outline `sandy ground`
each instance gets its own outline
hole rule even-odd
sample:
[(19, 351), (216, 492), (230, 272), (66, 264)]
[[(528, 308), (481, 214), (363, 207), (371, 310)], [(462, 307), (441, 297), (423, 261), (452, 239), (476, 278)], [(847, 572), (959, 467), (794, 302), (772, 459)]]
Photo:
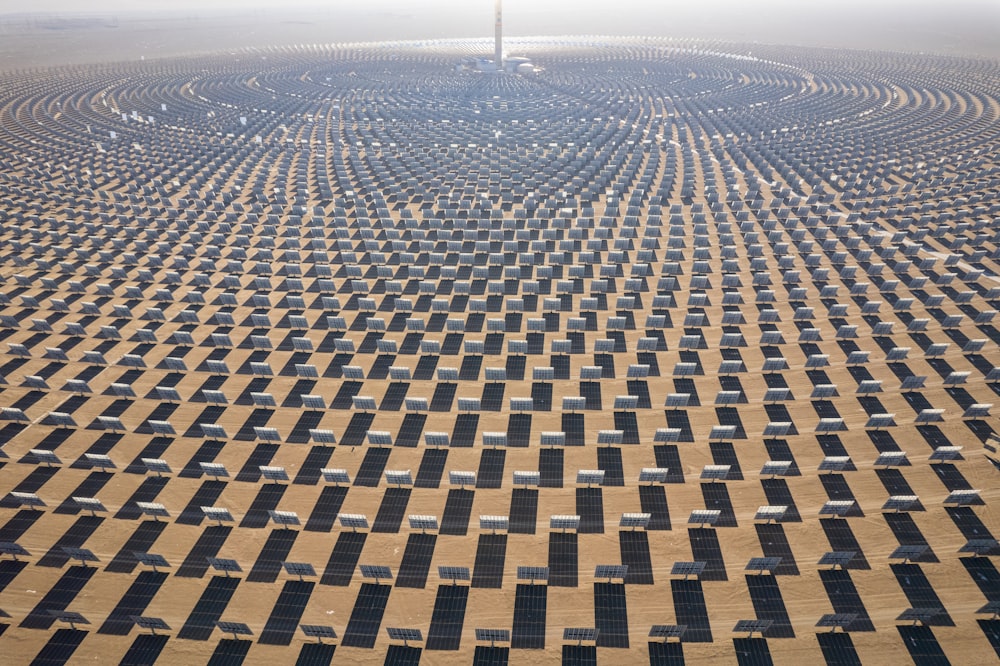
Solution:
[[(37, 522), (15, 538), (32, 553), (29, 566), (9, 580), (0, 595), (0, 608), (14, 616), (0, 641), (0, 649), (26, 664), (53, 634), (16, 626), (69, 568), (39, 565), (39, 560), (87, 513), (72, 505), (57, 509), (68, 498), (84, 491), (99, 497), (109, 511), (84, 543), (100, 560), (93, 578), (69, 606), (94, 622), (71, 663), (108, 663), (121, 657), (139, 632), (126, 636), (96, 634), (143, 567), (122, 574), (105, 569), (118, 554), (140, 548), (128, 542), (147, 519), (113, 517), (147, 480), (143, 474), (124, 471), (157, 444), (151, 433), (138, 431), (154, 410), (165, 408), (154, 388), (172, 382), (183, 399), (167, 416), (178, 432), (162, 455), (175, 470), (156, 499), (171, 513), (160, 536), (146, 547), (171, 562), (170, 576), (142, 613), (164, 618), (173, 628), (162, 663), (205, 663), (222, 636), (214, 631), (209, 641), (184, 640), (176, 637), (213, 574), (189, 578), (174, 575), (209, 523), (187, 524), (175, 520), (207, 480), (177, 473), (199, 454), (205, 438), (189, 433), (207, 405), (194, 401), (210, 375), (199, 367), (214, 351), (205, 338), (230, 327), (216, 327), (208, 316), (217, 310), (220, 294), (235, 291), (239, 305), (232, 308), (234, 349), (224, 352), (232, 372), (223, 387), (231, 402), (248, 390), (253, 377), (237, 371), (250, 359), (252, 277), (243, 274), (239, 290), (220, 287), (214, 273), (198, 325), (191, 328), (198, 344), (184, 351), (188, 370), (177, 377), (161, 364), (179, 346), (167, 340), (184, 326), (176, 319), (189, 306), (178, 297), (192, 291), (195, 269), (184, 269), (175, 302), (155, 300), (153, 284), (166, 280), (173, 267), (154, 268), (153, 283), (142, 282), (132, 266), (127, 280), (112, 278), (113, 262), (98, 257), (70, 257), (72, 279), (85, 279), (85, 263), (98, 262), (100, 275), (85, 282), (84, 295), (70, 305), (72, 315), (51, 311), (49, 299), (67, 294), (66, 276), (54, 260), (51, 271), (17, 266), (8, 251), (2, 290), (11, 299), (0, 312), (24, 320), (15, 328), (4, 327), (3, 371), (8, 382), (0, 393), (0, 405), (22, 404), (32, 423), (5, 441), (0, 494), (13, 490), (41, 468), (25, 456), (33, 448), (57, 448), (61, 468), (36, 491), (48, 505)], [(822, 353), (830, 354), (831, 367), (825, 369), (841, 393), (829, 400), (851, 428), (837, 434), (844, 451), (858, 467), (841, 475), (865, 515), (839, 519), (819, 517), (837, 476), (818, 470), (826, 455), (813, 431), (819, 417), (808, 397), (814, 384), (805, 375), (806, 354), (796, 343), (799, 333), (787, 300), (776, 303), (790, 369), (784, 372), (796, 400), (787, 404), (800, 433), (785, 437), (801, 474), (786, 480), (802, 522), (785, 522), (783, 528), (801, 575), (777, 577), (796, 638), (772, 638), (767, 643), (776, 664), (820, 660), (815, 621), (833, 611), (817, 562), (831, 547), (820, 521), (842, 520), (849, 525), (871, 569), (856, 568), (849, 572), (877, 632), (851, 634), (863, 664), (906, 663), (895, 617), (917, 603), (908, 599), (889, 566), (889, 555), (901, 544), (881, 507), (893, 492), (875, 467), (878, 453), (864, 427), (868, 417), (853, 390), (858, 384), (836, 339), (839, 326), (826, 317), (818, 285), (808, 283)], [(860, 349), (871, 352), (872, 377), (885, 385), (878, 397), (900, 425), (889, 430), (912, 464), (900, 469), (924, 508), (908, 514), (938, 560), (919, 564), (955, 625), (933, 628), (942, 650), (956, 664), (988, 663), (994, 656), (975, 611), (987, 601), (958, 558), (966, 539), (943, 505), (949, 492), (930, 459), (933, 447), (912, 421), (915, 414), (848, 287), (833, 267), (829, 280), (850, 310), (845, 323), (858, 326)], [(773, 456), (761, 435), (770, 420), (762, 402), (768, 386), (759, 370), (766, 359), (758, 343), (756, 291), (750, 281), (748, 244), (737, 234), (742, 281), (738, 291), (747, 323), (741, 327), (749, 344), (740, 350), (749, 372), (739, 375), (747, 401), (735, 407), (748, 436), (732, 443), (745, 478), (724, 483), (735, 512), (736, 526), (716, 528), (727, 579), (702, 583), (715, 641), (683, 644), (689, 663), (734, 663), (732, 626), (756, 615), (743, 572), (747, 561), (762, 554), (753, 514), (768, 502), (759, 470)], [(692, 511), (707, 508), (700, 476), (720, 450), (707, 440), (718, 420), (722, 261), (713, 254), (706, 347), (698, 353), (707, 373), (692, 379), (703, 404), (687, 409), (695, 436), (692, 442), (677, 443), (684, 482), (665, 485), (672, 530), (649, 530), (653, 585), (627, 585), (630, 650), (600, 648), (601, 662), (645, 663), (647, 632), (654, 625), (678, 622), (677, 605), (671, 596), (672, 563), (694, 559), (687, 520)], [(652, 438), (657, 428), (666, 427), (665, 395), (676, 391), (671, 371), (678, 361), (692, 263), (689, 247), (672, 327), (663, 330), (668, 350), (655, 353), (661, 374), (647, 379), (652, 408), (638, 410), (641, 444), (613, 447), (620, 451), (625, 485), (602, 487), (604, 533), (579, 534), (579, 586), (548, 588), (546, 650), (513, 653), (512, 663), (558, 663), (564, 627), (595, 625), (595, 567), (621, 562), (621, 513), (640, 511), (638, 471), (658, 464)], [(914, 348), (907, 364), (914, 374), (928, 376), (924, 397), (934, 406), (947, 409), (940, 433), (965, 449), (954, 467), (985, 504), (969, 509), (993, 535), (1000, 533), (998, 470), (986, 458), (991, 453), (963, 421), (959, 398), (941, 384), (941, 362), (972, 375), (966, 390), (976, 403), (993, 403), (997, 391), (984, 381), (982, 368), (954, 340), (983, 338), (984, 332), (967, 318), (956, 331), (944, 331), (919, 299), (906, 316), (884, 305), (878, 316), (895, 324), (894, 344)], [(374, 650), (338, 647), (334, 662), (381, 663), (390, 644), (385, 626), (421, 627), (427, 636), (438, 588), (437, 565), (475, 567), (479, 516), (509, 513), (513, 471), (538, 469), (540, 432), (561, 430), (561, 398), (579, 395), (581, 368), (595, 362), (595, 341), (604, 338), (614, 307), (600, 313), (598, 331), (586, 331), (584, 353), (571, 355), (569, 379), (552, 383), (554, 411), (533, 413), (531, 446), (507, 449), (502, 487), (475, 489), (468, 535), (439, 535), (426, 586), (421, 589), (393, 587)], [(518, 565), (545, 565), (549, 557), (549, 516), (577, 512), (577, 471), (597, 468), (597, 431), (614, 428), (613, 399), (630, 391), (625, 377), (644, 327), (625, 332), (627, 352), (616, 353), (617, 378), (600, 381), (604, 410), (586, 412), (587, 446), (565, 447), (564, 488), (539, 488), (536, 534), (509, 534), (502, 589), (472, 588), (459, 652), (425, 651), (423, 664), (470, 663), (476, 627), (511, 627)], [(139, 318), (114, 317), (110, 307), (127, 304), (136, 314), (158, 305), (164, 308), (167, 320), (156, 328), (157, 343), (144, 350), (148, 367), (135, 376), (115, 364), (96, 373), (89, 381), (93, 392), (72, 414), (79, 426), (66, 433), (41, 421), (51, 411), (69, 410), (73, 397), (61, 387), (89, 369), (80, 354), (98, 345), (100, 326), (120, 325), (123, 339), (107, 346), (112, 362), (142, 347), (136, 332), (151, 323)], [(549, 367), (549, 345), (567, 332), (546, 332), (544, 354), (529, 356), (525, 379), (509, 381), (502, 410), (482, 414), (475, 446), (449, 450), (446, 471), (479, 470), (482, 433), (505, 430), (510, 416), (509, 398), (531, 395), (533, 367)], [(248, 623), (258, 637), (289, 575), (280, 572), (272, 583), (242, 580), (221, 618)], [(317, 585), (301, 617), (303, 623), (334, 626), (342, 636), (363, 581), (356, 572), (348, 587)], [(238, 440), (233, 437), (256, 413), (250, 404), (230, 404), (219, 421), (231, 439), (214, 459), (236, 476), (253, 453), (265, 451), (253, 436)], [(218, 556), (239, 560), (245, 579), (268, 539), (280, 531), (271, 526), (235, 527)], [(298, 530), (285, 561), (312, 563), (321, 574), (342, 529)], [(399, 532), (369, 534), (360, 563), (383, 564), (398, 573), (407, 541), (417, 532), (405, 523)], [(250, 511), (261, 492), (274, 491), (261, 481), (227, 480), (212, 505), (231, 508), (238, 525)], [(286, 436), (301, 417), (302, 409), (284, 405), (298, 378), (278, 375), (266, 385), (278, 406), (266, 424)], [(88, 337), (69, 352), (69, 362), (53, 362), (45, 348), (69, 343), (63, 325), (79, 319), (83, 301), (98, 301), (101, 313), (87, 323)], [(288, 483), (275, 507), (295, 512), (306, 522), (326, 483)], [(341, 511), (375, 518), (388, 485), (383, 477), (377, 487), (350, 486)], [(110, 390), (112, 383), (130, 382), (136, 394), (120, 415), (126, 431), (119, 437), (89, 427), (97, 415), (122, 406)], [(33, 116), (44, 131), (62, 127), (46, 99), (29, 105), (8, 105), (7, 116), (16, 133)], [(110, 441), (109, 455), (118, 467), (100, 489), (80, 490), (93, 473), (83, 457), (96, 443)], [(285, 468), (293, 480), (311, 455), (324, 454), (311, 444), (281, 443), (266, 461)], [(443, 515), (449, 486), (413, 489), (405, 514)], [(289, 663), (307, 639), (297, 632), (289, 648), (253, 643), (248, 663)], [(371, 446), (338, 444), (323, 467), (345, 469), (353, 480)], [(910, 316), (931, 319), (930, 341), (952, 344), (940, 360), (923, 358), (921, 336), (904, 332)], [(392, 447), (387, 469), (417, 471), (426, 455), (423, 442), (414, 448)], [(276, 324), (266, 332), (276, 348), (290, 331), (276, 323), (290, 309), (277, 303), (285, 295), (275, 275), (270, 320)], [(355, 410), (324, 410), (316, 427), (333, 430), (341, 440)], [(14, 193), (12, 175), (5, 206), (31, 214), (39, 183)], [(406, 410), (378, 412), (370, 429), (399, 434)], [(309, 328), (304, 334), (316, 344), (326, 335), (324, 312), (307, 308)], [(425, 431), (451, 431), (456, 421), (455, 412), (430, 413)], [(345, 382), (339, 377), (322, 377), (313, 390), (329, 402)], [(390, 388), (390, 380), (368, 377), (361, 392), (380, 401)], [(80, 104), (109, 123), (120, 121), (101, 107), (96, 94), (82, 96)], [(408, 396), (432, 398), (439, 382), (413, 379)], [(222, 114), (227, 84), (201, 87), (208, 100)], [(72, 221), (74, 212), (52, 199), (40, 217)], [(195, 99), (188, 86), (169, 87), (169, 109)], [(182, 47), (164, 46), (149, 55), (165, 55), (170, 49), (200, 50), (208, 34), (192, 35)], [(478, 398), (484, 379), (458, 381), (457, 396)], [(293, 359), (291, 350), (277, 348), (267, 356), (278, 374)], [(51, 258), (62, 241), (45, 236), (30, 250)], [(322, 371), (335, 361), (332, 350), (315, 350), (308, 360)], [(24, 385), (25, 377), (45, 375), (49, 388), (39, 397)], [(311, 133), (314, 125), (300, 114), (287, 114), (293, 132)], [(374, 350), (353, 357), (367, 377), (376, 363)], [(30, 319), (51, 316), (56, 333), (30, 330)], [(3, 240), (33, 242), (32, 234), (8, 225)], [(692, 205), (708, 204), (701, 192), (682, 207), (685, 220), (692, 224)], [(278, 238), (294, 224), (287, 209), (278, 214)], [(482, 367), (504, 367), (507, 354), (488, 354)], [(269, 184), (294, 185), (283, 171), (268, 172)], [(349, 277), (336, 273), (336, 290), (347, 302)], [(992, 308), (996, 299), (987, 301), (982, 291), (972, 297), (979, 312)], [(27, 344), (31, 353), (23, 363), (6, 345)], [(768, 244), (763, 252), (776, 279), (778, 258)], [(991, 365), (1000, 365), (995, 343), (981, 353)], [(360, 348), (366, 331), (354, 328), (344, 334)], [(306, 76), (276, 77), (271, 85), (293, 82), (292, 92)], [(21, 515), (15, 507), (0, 508), (3, 524)], [(398, 355), (395, 364), (416, 367), (418, 355)], [(315, 275), (306, 275), (306, 297), (315, 300)], [(722, 245), (714, 222), (708, 225), (712, 249)], [(652, 304), (652, 292), (635, 316), (642, 323)], [(235, 201), (251, 206), (248, 193), (229, 190)], [(181, 195), (164, 194), (164, 205), (181, 206)], [(441, 356), (440, 366), (459, 366), (459, 356)], [(202, 244), (187, 232), (169, 242)], [(256, 252), (265, 231), (258, 226), (251, 234)], [(23, 304), (23, 295), (41, 302), (40, 313)], [(393, 331), (383, 337), (403, 345), (405, 332)], [(970, 117), (986, 117), (984, 106), (964, 110)], [(427, 332), (425, 340), (445, 341), (446, 332)], [(99, 284), (110, 282), (113, 295), (102, 299)], [(141, 284), (141, 299), (127, 295), (127, 287)], [(124, 188), (106, 186), (92, 201)], [(483, 339), (486, 330), (466, 332), (466, 339)], [(655, 288), (663, 251), (649, 280)], [(346, 183), (336, 186), (335, 197), (346, 197)], [(932, 242), (943, 252), (950, 236)], [(284, 131), (275, 129), (268, 142), (278, 142)], [(506, 333), (506, 339), (520, 339), (526, 331)], [(694, 166), (700, 183), (709, 170)], [(115, 42), (122, 58), (131, 46)], [(95, 234), (95, 246), (114, 247)], [(951, 293), (930, 283), (931, 294)], [(22, 287), (14, 273), (30, 274)], [(287, 26), (289, 39), (303, 34)], [(356, 310), (343, 311), (353, 325)], [(765, 201), (778, 194), (765, 187)], [(655, 169), (657, 179), (664, 177), (665, 166)], [(310, 189), (310, 205), (321, 203)]]

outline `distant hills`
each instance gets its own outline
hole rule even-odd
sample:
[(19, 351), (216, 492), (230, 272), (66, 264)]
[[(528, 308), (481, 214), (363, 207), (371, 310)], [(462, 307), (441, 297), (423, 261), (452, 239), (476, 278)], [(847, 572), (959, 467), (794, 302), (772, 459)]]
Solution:
[(0, 14), (0, 34), (25, 33), (66, 30), (109, 29), (118, 28), (119, 22), (117, 15), (80, 13), (23, 13)]

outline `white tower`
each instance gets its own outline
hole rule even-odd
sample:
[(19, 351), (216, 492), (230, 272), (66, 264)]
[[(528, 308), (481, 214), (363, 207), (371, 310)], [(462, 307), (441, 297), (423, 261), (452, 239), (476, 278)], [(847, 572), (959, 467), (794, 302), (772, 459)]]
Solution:
[(494, 61), (497, 72), (503, 72), (503, 56), (502, 33), (502, 0), (495, 0), (495, 57)]

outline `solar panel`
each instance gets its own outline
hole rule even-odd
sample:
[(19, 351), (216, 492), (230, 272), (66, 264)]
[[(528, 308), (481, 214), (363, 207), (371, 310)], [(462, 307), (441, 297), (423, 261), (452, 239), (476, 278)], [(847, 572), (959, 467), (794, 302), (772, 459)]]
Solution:
[(413, 641), (423, 641), (422, 633), (420, 629), (412, 628), (386, 627), (386, 632), (391, 640), (400, 640), (406, 643)]
[(687, 625), (653, 625), (650, 629), (648, 636), (651, 638), (658, 638), (667, 640), (672, 639), (682, 640), (687, 628)]
[(169, 421), (155, 420), (149, 420), (147, 423), (153, 433), (163, 435), (175, 435), (176, 433), (175, 429)]
[(686, 579), (690, 576), (697, 576), (702, 574), (706, 566), (706, 562), (700, 561), (694, 562), (675, 562), (672, 566), (671, 571), (671, 575), (682, 576)]
[(816, 624), (815, 627), (825, 628), (829, 628), (833, 631), (840, 628), (845, 630), (854, 623), (858, 616), (857, 613), (833, 613), (829, 614), (824, 614)]
[(169, 568), (170, 565), (163, 555), (143, 552), (134, 552), (133, 555), (139, 563), (144, 566), (150, 566), (156, 571), (158, 567)]
[(208, 563), (214, 570), (224, 572), (228, 578), (230, 573), (237, 573), (242, 572), (242, 569), (236, 560), (230, 559), (211, 557), (206, 558)]
[(170, 517), (170, 515), (163, 504), (151, 502), (138, 502), (137, 500), (136, 504), (139, 509), (144, 515), (151, 516), (155, 518), (164, 517)]
[(563, 641), (574, 641), (581, 643), (585, 641), (590, 642), (596, 641), (599, 633), (596, 628), (589, 628), (570, 627), (564, 628), (563, 635)]
[(717, 405), (730, 405), (737, 404), (741, 395), (742, 395), (740, 391), (719, 391), (716, 396), (715, 403)]
[[(638, 397), (630, 395), (617, 395), (614, 400), (614, 409), (619, 411), (624, 410), (635, 410), (638, 405)], [(620, 443), (618, 442), (606, 442), (609, 443)], [(602, 443), (599, 438), (599, 443)]]
[(91, 365), (106, 366), (107, 362), (102, 353), (97, 351), (85, 351), (81, 361)]
[(413, 478), (410, 470), (386, 470), (384, 473), (386, 481), (389, 485), (404, 486), (413, 486)]
[(199, 424), (204, 437), (212, 439), (221, 440), (229, 439), (225, 430), (221, 425), (203, 423)]
[(215, 621), (216, 626), (224, 633), (231, 634), (234, 636), (234, 640), (238, 636), (250, 636), (254, 634), (247, 624), (238, 622), (222, 621)]
[(83, 456), (91, 466), (101, 470), (115, 469), (115, 464), (112, 462), (110, 457), (100, 453), (84, 453)]
[(947, 504), (952, 504), (960, 506), (965, 506), (977, 504), (983, 504), (979, 494), (979, 490), (968, 489), (968, 490), (963, 489), (961, 490), (952, 490), (942, 503)]
[(0, 542), (0, 555), (10, 555), (14, 558), (15, 562), (19, 556), (23, 556), (27, 557), (31, 554), (24, 547), (17, 543), (13, 542)]
[(333, 640), (337, 638), (337, 635), (332, 626), (319, 625), (301, 624), (300, 628), (305, 636), (313, 638), (317, 638), (318, 642), (322, 643), (322, 639), (325, 638)]
[(733, 629), (733, 633), (749, 633), (747, 634), (759, 633), (763, 634), (772, 626), (773, 621), (769, 619), (739, 619)]
[(619, 526), (625, 528), (647, 528), (652, 517), (650, 513), (623, 513), (619, 522)]
[(458, 405), (458, 410), (464, 412), (473, 412), (480, 411), (481, 407), (481, 400), (478, 398), (464, 398), (460, 397), (457, 401)]
[(510, 642), (511, 638), (511, 633), (509, 629), (481, 628), (475, 628), (475, 639), (479, 642), (488, 642), (492, 645), (499, 642), (503, 643)]
[(286, 511), (270, 510), (268, 513), (270, 518), (275, 524), (286, 528), (301, 525), (298, 515), (294, 512)]
[(780, 557), (755, 557), (750, 559), (745, 568), (746, 571), (752, 571), (773, 573), (781, 564), (782, 558)]
[(882, 507), (882, 511), (889, 511), (902, 512), (911, 510), (915, 506), (919, 506), (919, 498), (915, 495), (893, 495), (888, 498)]
[(657, 467), (655, 468), (641, 468), (638, 481), (641, 483), (665, 483), (668, 477), (668, 468)]
[[(987, 339), (974, 339), (969, 341), (963, 346), (962, 353), (976, 353), (982, 350), (987, 343)], [(992, 316), (990, 318), (992, 321)]]
[(721, 514), (721, 510), (693, 510), (690, 515), (688, 520), (688, 524), (703, 525), (714, 525), (719, 519)]
[(319, 429), (310, 429), (309, 432), (310, 437), (313, 442), (319, 444), (333, 444), (337, 443), (336, 438), (331, 430)]
[(228, 478), (228, 471), (222, 463), (200, 462), (199, 466), (202, 472), (208, 476), (216, 478)]
[(79, 505), (81, 509), (91, 511), (92, 515), (96, 515), (97, 512), (106, 512), (107, 510), (101, 501), (96, 498), (90, 497), (71, 497), (72, 501)]
[(32, 493), (12, 491), (9, 496), (20, 505), (35, 508), (45, 507), (46, 505), (36, 494)]
[(934, 450), (929, 459), (936, 462), (944, 462), (958, 459), (962, 459), (961, 453), (962, 447), (960, 446), (939, 446)]
[(735, 438), (737, 430), (736, 426), (729, 425), (723, 426), (713, 426), (709, 435), (709, 439), (715, 441), (727, 441)]
[(901, 361), (906, 359), (910, 350), (910, 347), (895, 347), (887, 351), (886, 360), (893, 361)]
[(80, 624), (85, 625), (89, 625), (90, 623), (88, 619), (78, 612), (63, 610), (48, 610), (49, 615), (55, 619), (55, 621), (66, 623), (70, 625), (71, 629), (75, 629), (75, 625)]
[(426, 398), (405, 398), (405, 407), (408, 412), (416, 412), (427, 411), (429, 408), (429, 404)]
[(625, 565), (596, 565), (595, 568), (594, 577), (598, 579), (607, 579), (609, 582), (613, 579), (619, 579), (624, 580), (627, 574), (629, 566)]
[(869, 418), (864, 427), (872, 429), (883, 429), (896, 426), (894, 413), (880, 413), (870, 415)]
[(791, 461), (766, 461), (760, 472), (760, 476), (769, 476), (773, 477), (778, 476), (787, 476), (790, 470), (792, 463)]
[(888, 451), (880, 454), (874, 463), (875, 466), (880, 467), (891, 467), (904, 466), (908, 464), (907, 455), (905, 451)]
[(457, 485), (463, 488), (467, 485), (475, 486), (476, 482), (476, 473), (469, 471), (449, 471), (449, 483), (452, 485)]
[(604, 480), (605, 474), (604, 470), (579, 470), (577, 474), (577, 484), (590, 486), (595, 484), (598, 485), (602, 484)]
[(48, 414), (47, 419), (48, 423), (57, 427), (67, 427), (71, 428), (77, 426), (77, 424), (70, 414), (61, 412), (52, 411)]
[(678, 428), (658, 428), (655, 433), (654, 438), (654, 442), (675, 442), (679, 441), (682, 434), (682, 429)]
[(316, 572), (312, 564), (307, 563), (290, 562), (286, 561), (281, 563), (285, 570), (289, 575), (296, 576), (301, 580), (306, 576), (316, 576)]
[[(33, 389), (46, 390), (50, 388), (47, 383), (42, 377), (31, 375), (25, 375), (23, 381), (23, 386)], [(124, 429), (119, 422), (111, 417), (98, 417), (98, 419), (104, 429), (112, 429), (117, 425), (119, 430)]]
[(270, 427), (266, 427), (254, 426), (253, 429), (255, 439), (267, 442), (282, 442), (281, 437), (276, 428)]
[(960, 553), (972, 553), (976, 555), (993, 555), (1000, 554), (1000, 543), (997, 539), (991, 538), (974, 538), (967, 541), (959, 550)]
[(424, 439), (427, 446), (434, 447), (448, 447), (450, 444), (450, 437), (448, 433), (440, 432), (426, 432), (424, 435)]
[(992, 407), (992, 403), (977, 403), (968, 406), (963, 414), (963, 418), (986, 418), (990, 416), (990, 411)]
[(540, 442), (542, 446), (565, 446), (566, 435), (565, 432), (542, 432), (541, 435)]
[(493, 531), (509, 529), (509, 516), (481, 515), (479, 518), (480, 529)]
[[(783, 357), (766, 358), (762, 367), (762, 371), (766, 373), (777, 372), (788, 369), (788, 365), (787, 360)], [(806, 362), (806, 366), (809, 367), (813, 360), (811, 356)], [(818, 365), (825, 365), (825, 363), (821, 363)]]
[(945, 613), (944, 609), (939, 607), (928, 608), (924, 607), (913, 607), (905, 610), (895, 619), (899, 622), (912, 622), (915, 624), (920, 623), (926, 625), (935, 618)]
[(389, 567), (381, 565), (359, 565), (359, 569), (362, 577), (374, 579), (377, 581), (384, 580), (392, 580), (393, 576)]
[(826, 418), (821, 418), (816, 426), (816, 433), (837, 432), (847, 430), (843, 418), (835, 417), (828, 417)]
[(623, 443), (624, 433), (622, 430), (599, 430), (597, 442), (600, 445), (615, 445)]
[(854, 508), (856, 504), (855, 500), (831, 500), (826, 502), (820, 510), (818, 515), (829, 515), (837, 517), (844, 517)]
[(754, 520), (761, 520), (766, 522), (775, 521), (781, 521), (787, 513), (789, 507), (786, 505), (765, 505), (758, 508), (754, 518)]
[(574, 529), (578, 529), (580, 524), (580, 515), (552, 515), (550, 518), (550, 529), (557, 529), (561, 530)]
[(698, 365), (696, 363), (688, 362), (677, 362), (674, 367), (672, 374), (675, 376), (692, 376), (697, 374)]
[[(867, 364), (869, 357), (869, 352), (865, 351), (853, 351), (848, 354), (846, 361), (846, 365), (862, 365)], [(859, 383), (858, 393), (868, 393), (881, 392), (881, 382), (878, 380), (864, 380)], [(838, 337), (857, 337), (853, 334), (856, 327), (851, 330), (852, 335), (842, 336), (838, 330)]]
[[(671, 393), (667, 395), (665, 402), (665, 406), (669, 408), (683, 408), (688, 406), (690, 398), (690, 394), (686, 393)], [(665, 428), (660, 430), (666, 430)]]
[(699, 477), (703, 480), (726, 480), (729, 476), (731, 469), (731, 465), (705, 465)]
[(99, 559), (91, 550), (77, 547), (66, 547), (64, 546), (60, 548), (66, 556), (73, 560), (79, 560), (85, 567), (87, 562), (96, 562), (100, 561)]
[(515, 471), (513, 474), (513, 481), (514, 485), (527, 487), (530, 486), (538, 486), (540, 482), (540, 472), (534, 471)]
[(824, 554), (818, 562), (818, 566), (828, 566), (844, 568), (855, 558), (857, 552), (851, 551), (832, 551)]
[(902, 545), (898, 547), (889, 555), (889, 559), (899, 559), (905, 562), (910, 561), (915, 561), (921, 558), (927, 552), (929, 547), (923, 544), (915, 545)]
[(228, 404), (228, 400), (224, 392), (217, 390), (202, 389), (202, 394), (206, 403), (213, 405), (224, 405)]
[(284, 481), (288, 481), (289, 477), (286, 471), (283, 467), (261, 465), (259, 468), (261, 475), (265, 480), (277, 482)]
[(220, 525), (224, 522), (233, 522), (234, 518), (228, 509), (220, 507), (211, 507), (204, 506), (199, 507), (207, 519), (217, 521)]
[(350, 484), (350, 477), (346, 469), (323, 468), (320, 471), (323, 480), (330, 483), (339, 484)]
[(769, 438), (782, 437), (788, 434), (793, 424), (790, 422), (770, 422), (764, 427), (763, 436)]
[(987, 614), (995, 617), (1000, 616), (1000, 600), (995, 600), (987, 603), (976, 611), (977, 614)]
[(370, 526), (367, 517), (363, 514), (352, 514), (340, 513), (338, 518), (342, 526), (353, 530), (360, 529), (366, 529)]
[(438, 574), (441, 579), (449, 580), (455, 583), (458, 581), (471, 581), (471, 576), (470, 569), (467, 567), (455, 566), (438, 566)]
[(353, 396), (352, 401), (354, 409), (365, 412), (377, 411), (376, 403), (374, 397), (364, 396)]
[(533, 411), (534, 407), (534, 402), (533, 398), (518, 398), (512, 397), (510, 400), (510, 410), (513, 412), (518, 412)]
[(414, 514), (408, 516), (408, 522), (411, 529), (418, 529), (422, 531), (438, 529), (438, 517), (431, 515), (420, 515)]
[(154, 636), (157, 630), (164, 631), (170, 631), (171, 627), (162, 618), (147, 616), (132, 615), (130, 618), (136, 625), (143, 629), (149, 629)]
[(56, 465), (60, 465), (61, 461), (53, 451), (38, 449), (30, 449), (29, 454), (40, 464), (45, 464), (51, 466)]
[(171, 402), (179, 402), (182, 400), (178, 391), (174, 388), (170, 387), (159, 386), (155, 389), (159, 396), (160, 400)]
[(843, 471), (851, 464), (851, 460), (849, 456), (828, 456), (823, 459), (818, 467), (818, 471), (823, 471), (838, 472)]
[(814, 388), (810, 396), (813, 399), (825, 399), (838, 396), (837, 385), (833, 384), (817, 384)]
[(531, 566), (521, 566), (519, 565), (516, 570), (516, 576), (518, 580), (528, 580), (533, 583), (536, 581), (547, 581), (549, 577), (549, 567)]
[(483, 432), (483, 442), (484, 446), (493, 447), (507, 447), (507, 433), (503, 432)]
[(302, 395), (301, 398), (303, 408), (310, 410), (326, 410), (326, 404), (324, 398), (319, 395)]

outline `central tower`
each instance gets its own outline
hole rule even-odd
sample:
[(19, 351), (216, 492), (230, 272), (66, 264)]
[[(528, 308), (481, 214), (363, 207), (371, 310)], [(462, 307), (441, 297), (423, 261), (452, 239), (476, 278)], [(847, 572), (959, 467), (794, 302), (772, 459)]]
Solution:
[(503, 60), (502, 30), (502, 0), (495, 0), (495, 57), (494, 62), (497, 73), (504, 70)]

